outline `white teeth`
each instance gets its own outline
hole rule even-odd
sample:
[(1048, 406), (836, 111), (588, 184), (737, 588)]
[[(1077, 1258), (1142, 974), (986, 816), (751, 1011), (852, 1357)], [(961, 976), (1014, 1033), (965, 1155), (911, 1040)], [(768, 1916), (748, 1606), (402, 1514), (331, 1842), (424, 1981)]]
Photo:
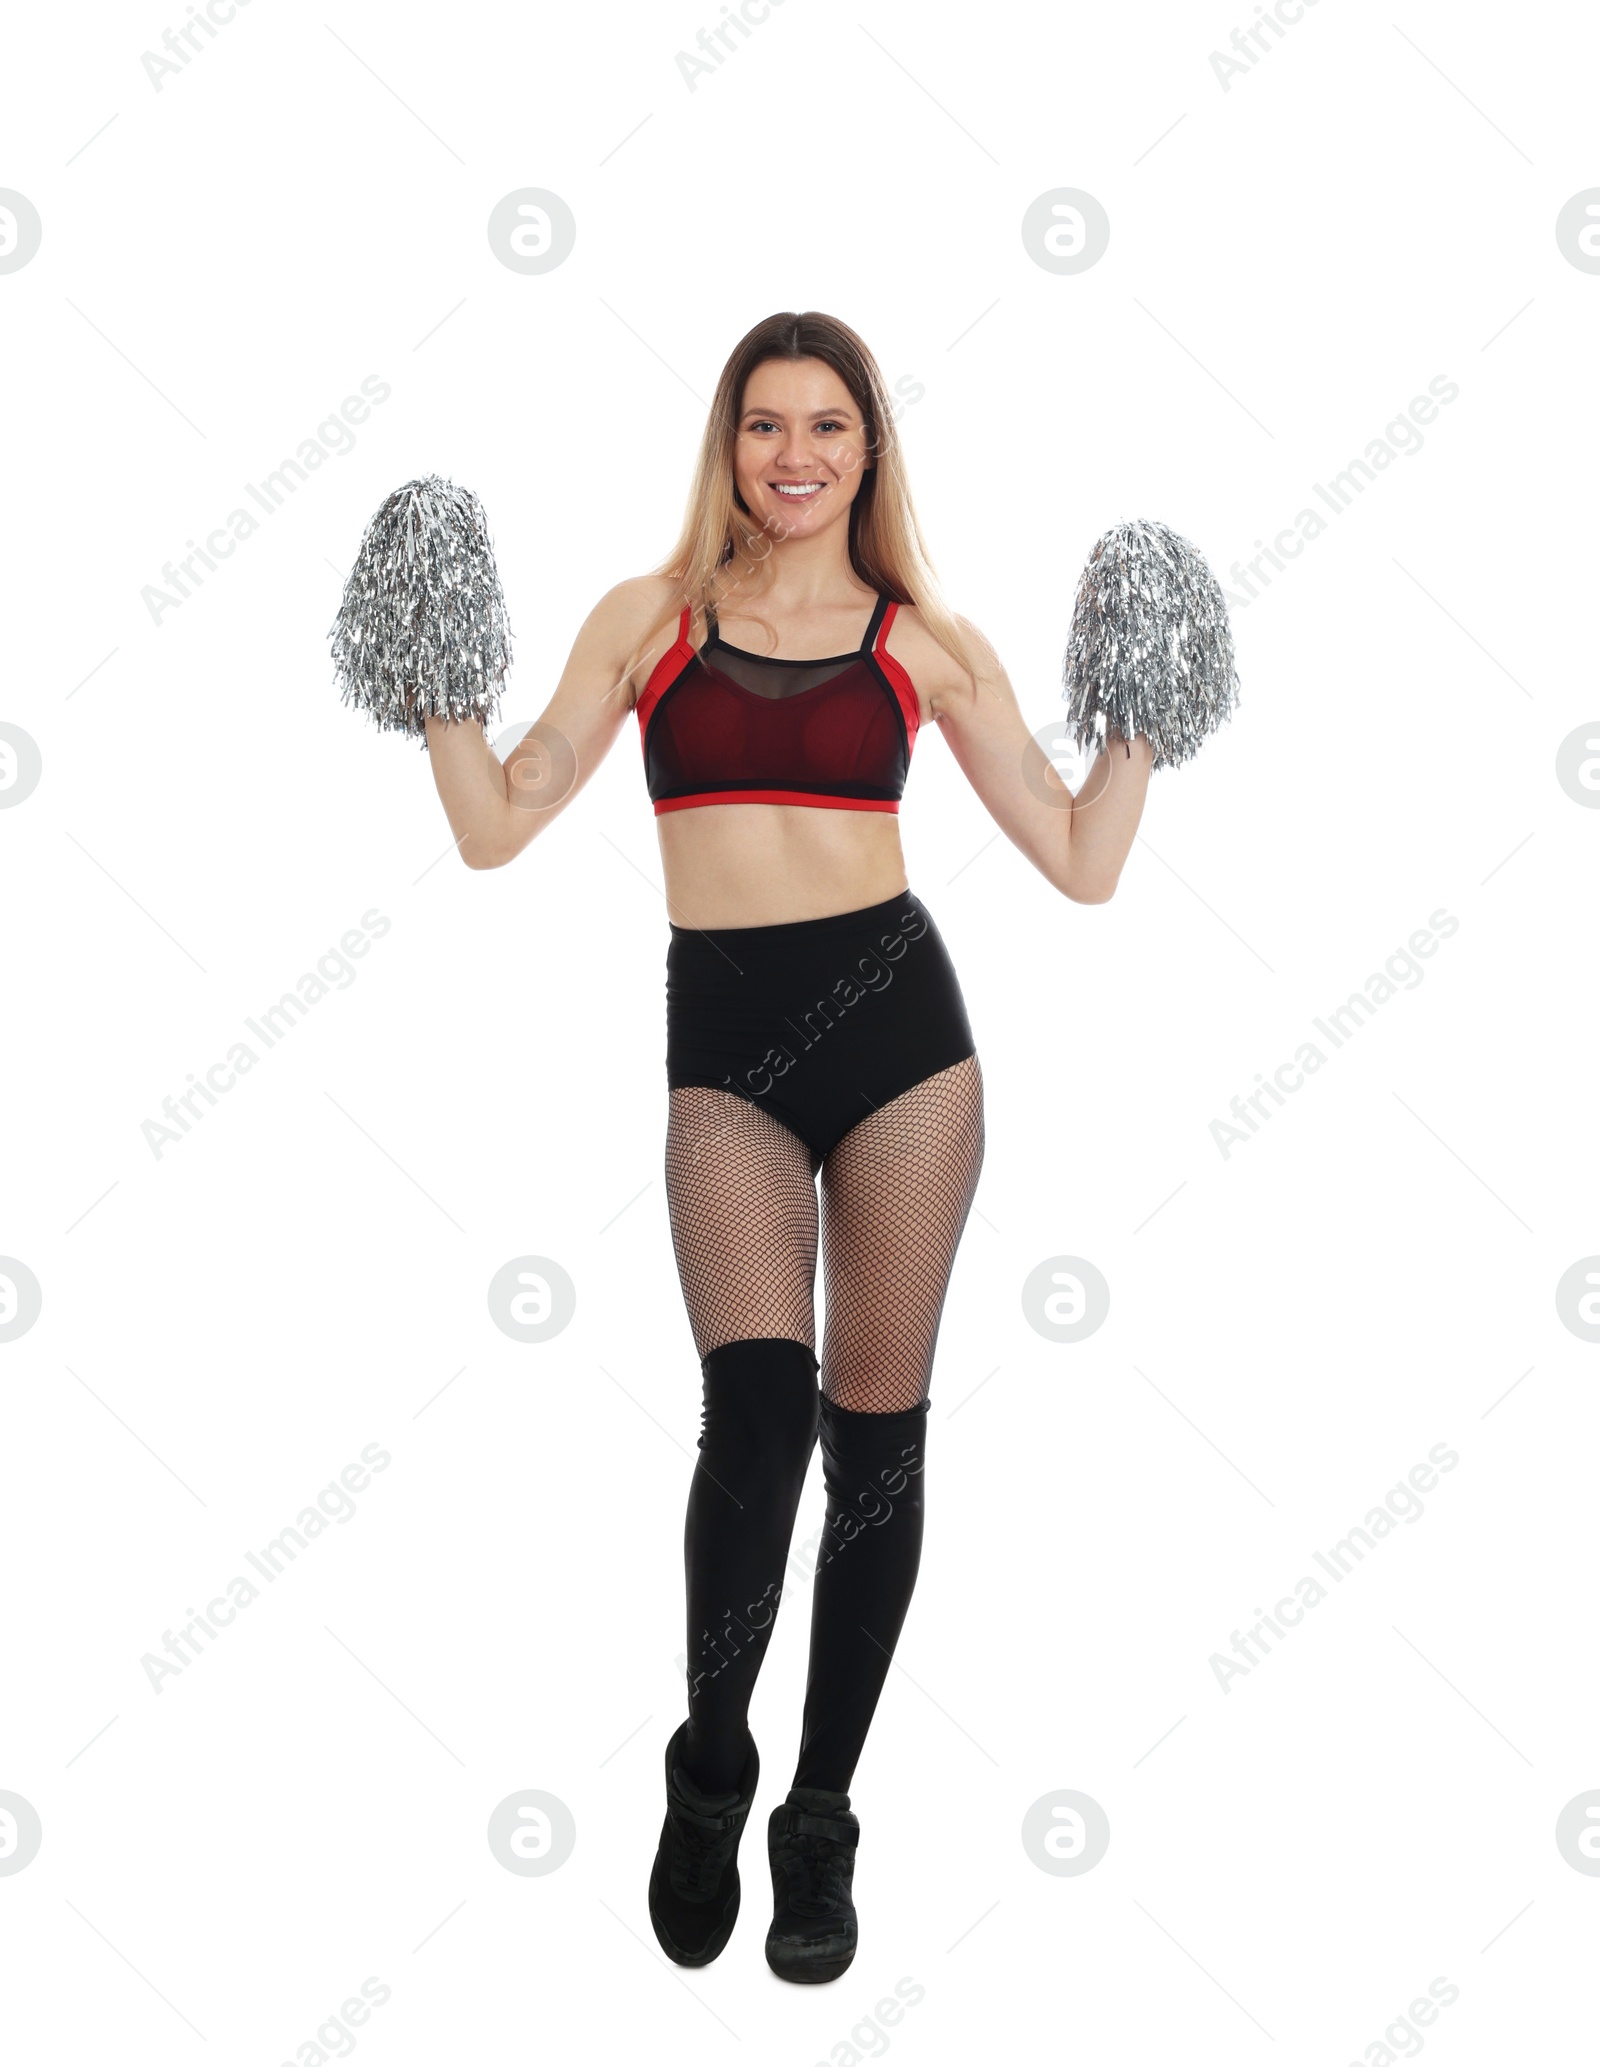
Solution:
[(776, 484), (776, 492), (786, 497), (804, 497), (820, 491), (824, 484), (818, 483), (809, 484)]

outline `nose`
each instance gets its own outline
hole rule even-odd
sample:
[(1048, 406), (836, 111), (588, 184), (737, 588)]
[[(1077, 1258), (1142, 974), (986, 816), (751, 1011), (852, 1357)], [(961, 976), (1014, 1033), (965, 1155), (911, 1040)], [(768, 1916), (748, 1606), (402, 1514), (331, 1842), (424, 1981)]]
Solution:
[(789, 432), (782, 441), (777, 457), (777, 463), (780, 469), (787, 472), (806, 472), (812, 467), (813, 457), (809, 438), (805, 432), (797, 427)]

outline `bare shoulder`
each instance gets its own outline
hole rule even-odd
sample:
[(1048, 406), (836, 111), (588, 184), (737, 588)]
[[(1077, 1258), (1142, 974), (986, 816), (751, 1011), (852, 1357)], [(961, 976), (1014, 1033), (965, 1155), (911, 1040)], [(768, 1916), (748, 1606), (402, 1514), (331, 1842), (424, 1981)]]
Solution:
[(673, 639), (676, 635), (677, 596), (675, 586), (668, 577), (651, 574), (625, 578), (603, 593), (591, 613), (589, 622), (630, 644), (642, 636), (658, 618), (671, 612), (674, 618)]
[(954, 615), (964, 665), (938, 640), (916, 606), (906, 603), (897, 610), (888, 645), (917, 688), (925, 719), (936, 719), (963, 705), (975, 695), (975, 687), (1004, 676), (996, 653), (987, 638), (969, 619)]
[(676, 642), (678, 627), (678, 598), (675, 584), (667, 577), (653, 574), (625, 578), (608, 589), (593, 607), (580, 632), (578, 639), (622, 674), (625, 669), (632, 702), (659, 658)]

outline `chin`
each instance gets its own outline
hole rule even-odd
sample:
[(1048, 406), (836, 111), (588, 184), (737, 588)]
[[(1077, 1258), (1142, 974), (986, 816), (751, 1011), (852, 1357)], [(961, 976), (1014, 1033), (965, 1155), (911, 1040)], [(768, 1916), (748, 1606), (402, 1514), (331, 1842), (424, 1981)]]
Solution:
[(817, 506), (809, 504), (795, 507), (779, 501), (773, 516), (792, 533), (804, 532), (814, 528), (822, 528), (817, 520), (825, 515)]

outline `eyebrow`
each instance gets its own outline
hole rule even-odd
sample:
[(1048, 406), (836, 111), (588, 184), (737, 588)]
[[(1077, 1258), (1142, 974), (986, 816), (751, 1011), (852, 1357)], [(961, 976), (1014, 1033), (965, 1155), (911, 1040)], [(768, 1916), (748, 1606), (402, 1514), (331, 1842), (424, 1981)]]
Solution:
[[(813, 419), (824, 417), (842, 418), (852, 416), (855, 412), (849, 404), (838, 407), (821, 408), (802, 414)], [(752, 405), (743, 412), (741, 422), (753, 416), (767, 418), (782, 419), (785, 413), (779, 409), (756, 405)]]

